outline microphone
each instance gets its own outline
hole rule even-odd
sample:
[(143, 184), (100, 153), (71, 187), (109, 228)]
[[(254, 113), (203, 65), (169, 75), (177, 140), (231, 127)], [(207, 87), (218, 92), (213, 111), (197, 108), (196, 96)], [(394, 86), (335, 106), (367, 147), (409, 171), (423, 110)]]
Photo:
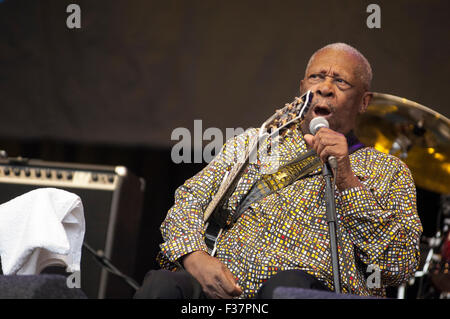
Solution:
[[(309, 125), (310, 134), (315, 135), (319, 129), (324, 127), (329, 128), (329, 124), (327, 120), (323, 117), (317, 117), (313, 119), (312, 119)], [(331, 168), (337, 169), (337, 161), (335, 157), (331, 155), (331, 156), (328, 157), (327, 162), (330, 164)]]

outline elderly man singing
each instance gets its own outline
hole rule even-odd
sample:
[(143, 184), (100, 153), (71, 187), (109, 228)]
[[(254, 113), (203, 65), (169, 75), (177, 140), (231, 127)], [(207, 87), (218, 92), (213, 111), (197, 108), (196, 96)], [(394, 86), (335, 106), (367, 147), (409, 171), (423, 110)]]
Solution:
[[(213, 161), (176, 190), (174, 203), (161, 227), (164, 242), (158, 258), (163, 269), (150, 271), (134, 298), (272, 298), (275, 288), (283, 286), (334, 291), (334, 287), (329, 235), (326, 217), (325, 182), (320, 167), (248, 206), (231, 226), (223, 230), (217, 240), (214, 257), (209, 254), (205, 241), (204, 211), (219, 188), (224, 176), (234, 165), (231, 154), (259, 131), (251, 129), (227, 142)], [(419, 252), (418, 245), (422, 230), (416, 207), (415, 186), (410, 172), (406, 165), (397, 158), (362, 145), (353, 134), (357, 115), (365, 111), (372, 96), (370, 90), (372, 71), (369, 62), (358, 50), (346, 44), (334, 43), (317, 50), (310, 59), (300, 86), (300, 93), (313, 92), (311, 105), (299, 127), (279, 145), (279, 157), (286, 163), (313, 149), (324, 164), (333, 155), (337, 164), (334, 195), (338, 229), (340, 282), (344, 293), (366, 296), (374, 295), (383, 296), (388, 286), (396, 286), (408, 280), (418, 265)], [(251, 163), (243, 174), (225, 205), (229, 211), (236, 211), (251, 188), (261, 177), (263, 164)], [(309, 124), (315, 117), (325, 117), (330, 127), (323, 127), (313, 136), (309, 130)], [(369, 267), (379, 270), (379, 285), (368, 285)]]

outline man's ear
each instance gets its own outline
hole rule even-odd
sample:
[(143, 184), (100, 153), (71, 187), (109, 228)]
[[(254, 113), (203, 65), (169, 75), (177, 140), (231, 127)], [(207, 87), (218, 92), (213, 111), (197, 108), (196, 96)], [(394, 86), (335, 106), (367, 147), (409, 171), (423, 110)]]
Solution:
[(373, 93), (371, 92), (365, 92), (363, 95), (361, 103), (359, 110), (359, 113), (364, 113), (367, 109), (367, 108), (370, 103), (373, 96)]
[(303, 78), (300, 82), (300, 94), (301, 96), (304, 92), (304, 80)]

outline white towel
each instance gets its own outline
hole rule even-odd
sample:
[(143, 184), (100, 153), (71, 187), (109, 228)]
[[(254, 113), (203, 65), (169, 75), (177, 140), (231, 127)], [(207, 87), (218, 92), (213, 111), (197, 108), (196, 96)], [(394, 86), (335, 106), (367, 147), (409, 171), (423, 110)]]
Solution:
[(24, 194), (0, 205), (0, 252), (2, 268), (4, 274), (32, 275), (37, 274), (47, 265), (54, 261), (67, 265), (66, 271), (71, 272), (80, 271), (81, 252), (85, 231), (85, 224), (83, 207), (81, 199), (75, 194), (63, 190), (52, 188), (40, 188)]

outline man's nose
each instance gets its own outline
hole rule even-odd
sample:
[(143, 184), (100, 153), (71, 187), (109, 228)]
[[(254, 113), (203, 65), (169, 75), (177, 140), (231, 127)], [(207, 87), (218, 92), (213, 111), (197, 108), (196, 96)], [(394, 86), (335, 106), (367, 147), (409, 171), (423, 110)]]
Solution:
[(317, 85), (316, 88), (315, 93), (323, 97), (333, 97), (334, 95), (334, 90), (332, 82), (331, 84), (332, 80), (330, 78), (326, 78), (326, 79)]

